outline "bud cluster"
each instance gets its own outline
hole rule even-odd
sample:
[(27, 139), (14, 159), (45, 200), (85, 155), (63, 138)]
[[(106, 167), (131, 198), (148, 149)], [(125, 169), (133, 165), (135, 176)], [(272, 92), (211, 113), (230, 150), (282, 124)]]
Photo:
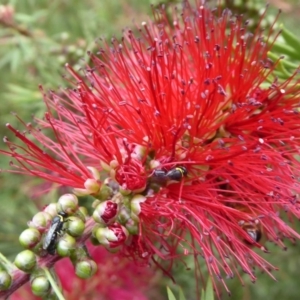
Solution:
[[(83, 279), (91, 278), (97, 271), (97, 265), (90, 255), (85, 244), (89, 238), (94, 245), (104, 246), (109, 251), (114, 253), (122, 249), (130, 234), (134, 235), (138, 233), (139, 215), (141, 211), (141, 203), (146, 200), (146, 196), (123, 189), (113, 176), (114, 172), (110, 170), (108, 177), (101, 186), (96, 182), (98, 189), (93, 189), (93, 194), (91, 186), (87, 189), (74, 189), (75, 194), (66, 194), (61, 196), (56, 203), (52, 203), (36, 214), (28, 223), (28, 227), (20, 234), (19, 241), (25, 249), (16, 256), (14, 264), (18, 269), (30, 275), (30, 281), (33, 294), (42, 297), (50, 297), (53, 293), (53, 289), (48, 277), (45, 275), (44, 266), (50, 267), (52, 277), (57, 279), (52, 266), (59, 258), (68, 257), (72, 262), (76, 276)], [(88, 196), (93, 199), (90, 209), (78, 205), (78, 196)], [(10, 287), (12, 279), (8, 273), (5, 280), (3, 270), (2, 291), (5, 286)], [(48, 260), (52, 263), (43, 263)]]

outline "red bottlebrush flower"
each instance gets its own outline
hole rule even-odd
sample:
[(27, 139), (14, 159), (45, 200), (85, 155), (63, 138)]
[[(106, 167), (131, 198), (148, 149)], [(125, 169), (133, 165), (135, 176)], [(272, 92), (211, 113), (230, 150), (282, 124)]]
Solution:
[[(26, 146), (20, 146), (6, 140), (11, 149), (8, 153), (20, 163), (18, 171), (97, 194), (97, 188), (90, 190), (83, 184), (91, 178), (104, 185), (95, 173), (91, 176), (90, 170), (98, 170), (113, 181), (107, 184), (112, 194), (123, 193), (118, 203), (123, 205), (122, 222), (131, 235), (123, 245), (123, 254), (157, 264), (157, 257), (171, 263), (181, 254), (203, 259), (212, 278), (225, 282), (224, 277), (231, 277), (241, 269), (255, 281), (254, 265), (269, 273), (274, 268), (252, 249), (256, 246), (267, 253), (267, 249), (261, 242), (261, 235), (284, 248), (283, 238), (293, 239), (300, 237), (284, 220), (300, 216), (298, 195), (300, 191), (299, 180), (300, 163), (298, 157), (300, 144), (299, 79), (296, 74), (282, 83), (276, 80), (266, 88), (267, 78), (271, 77), (278, 62), (270, 63), (267, 56), (272, 29), (265, 38), (260, 27), (253, 34), (247, 33), (247, 26), (240, 17), (232, 17), (228, 10), (216, 15), (204, 6), (193, 8), (186, 1), (180, 18), (175, 16), (171, 25), (163, 11), (156, 16), (156, 23), (143, 23), (138, 39), (130, 30), (125, 33), (122, 41), (113, 40), (111, 46), (105, 45), (98, 55), (89, 54), (94, 67), (86, 67), (84, 75), (80, 75), (67, 65), (67, 69), (73, 77), (74, 90), (64, 91), (62, 95), (52, 93), (43, 95), (48, 108), (45, 120), (36, 120), (39, 130), (27, 125), (28, 135), (33, 135), (44, 148), (36, 145), (32, 139), (8, 126)], [(52, 139), (43, 133), (43, 129), (52, 129), (56, 139)]]

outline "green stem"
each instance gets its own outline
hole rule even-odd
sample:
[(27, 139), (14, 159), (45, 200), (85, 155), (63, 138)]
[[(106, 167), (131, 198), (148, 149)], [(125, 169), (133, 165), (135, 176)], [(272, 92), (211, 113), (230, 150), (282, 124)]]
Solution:
[(0, 252), (0, 261), (6, 262), (4, 263), (6, 264), (11, 264), (10, 261), (8, 261), (6, 257)]
[(55, 293), (59, 300), (66, 300), (59, 289), (55, 281), (54, 281), (52, 276), (47, 268), (43, 268), (44, 272), (45, 272), (46, 276), (50, 283)]

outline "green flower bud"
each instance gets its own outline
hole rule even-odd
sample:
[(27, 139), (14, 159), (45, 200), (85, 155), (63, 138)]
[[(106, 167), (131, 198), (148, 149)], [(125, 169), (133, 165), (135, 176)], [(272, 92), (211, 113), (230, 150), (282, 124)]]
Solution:
[(111, 167), (105, 162), (101, 160), (100, 161), (100, 165), (103, 170), (108, 172), (109, 170), (110, 172)]
[(126, 189), (120, 186), (119, 191), (122, 195), (126, 196), (132, 193), (132, 190)]
[(44, 212), (48, 213), (49, 215), (50, 213), (51, 218), (49, 219), (51, 219), (58, 214), (57, 213), (56, 203), (50, 203), (44, 210)]
[(141, 210), (141, 203), (145, 202), (148, 199), (145, 196), (137, 194), (137, 195), (134, 196), (131, 201), (131, 209), (133, 214), (137, 216), (140, 214)]
[(71, 255), (74, 250), (76, 246), (76, 242), (75, 238), (67, 234), (63, 234), (65, 235), (58, 241), (57, 246), (57, 253), (59, 256), (66, 257)]
[(139, 215), (141, 211), (141, 203), (145, 202), (148, 199), (145, 196), (137, 194), (137, 195), (134, 196), (131, 201), (131, 219), (136, 222), (139, 222)]
[(85, 189), (90, 193), (88, 194), (97, 194), (99, 192), (101, 184), (100, 186), (100, 184), (98, 180), (96, 179), (87, 179), (84, 184)]
[(118, 215), (118, 219), (121, 224), (125, 224), (130, 218), (130, 211), (127, 207), (123, 206), (122, 206), (120, 210)]
[(86, 207), (82, 206), (80, 206), (77, 211), (78, 218), (79, 216), (82, 220), (83, 221), (85, 222), (87, 217), (89, 216), (88, 209), (87, 211)]
[(119, 162), (117, 160), (113, 160), (111, 161), (110, 162), (110, 168), (116, 169), (119, 165)]
[(30, 249), (34, 248), (39, 242), (41, 238), (41, 234), (40, 233), (37, 229), (33, 228), (29, 228), (25, 230), (24, 230), (19, 237), (19, 241), (21, 245), (25, 248)]
[(78, 277), (83, 279), (87, 279), (93, 276), (97, 271), (97, 265), (95, 261), (89, 259), (85, 259), (85, 260), (77, 262), (75, 265), (75, 272)]
[(90, 166), (86, 168), (90, 171), (90, 174), (91, 172), (93, 178), (97, 180), (100, 180), (100, 176), (101, 178), (99, 170), (95, 169), (97, 168), (91, 167)]
[(73, 194), (65, 194), (59, 198), (57, 205), (57, 210), (58, 212), (62, 211), (68, 214), (72, 214), (76, 212), (78, 208), (78, 198)]
[(118, 204), (114, 202), (110, 201), (104, 201), (98, 205), (94, 211), (93, 216), (95, 222), (102, 224), (110, 224), (114, 221), (117, 216), (118, 212)]
[(12, 281), (12, 279), (10, 275), (5, 270), (1, 270), (0, 273), (0, 291), (3, 291), (9, 289), (11, 285)]
[(46, 296), (49, 292), (51, 287), (49, 282), (47, 278), (44, 276), (39, 276), (31, 280), (31, 287), (33, 294), (37, 296), (42, 297)]
[(85, 223), (79, 218), (74, 216), (72, 216), (68, 218), (67, 227), (67, 233), (72, 236), (74, 237), (78, 237), (81, 236), (84, 231), (85, 227)]
[(16, 256), (14, 264), (21, 270), (25, 272), (29, 273), (35, 268), (36, 264), (36, 256), (32, 251), (28, 250), (25, 250), (21, 252)]
[(48, 227), (51, 221), (52, 217), (52, 215), (44, 211), (43, 212), (39, 212), (33, 217), (32, 221), (28, 222), (28, 226), (32, 228), (36, 228), (39, 232), (43, 233)]
[(95, 199), (92, 204), (92, 208), (94, 208), (94, 209), (102, 202), (98, 199)]
[(138, 234), (139, 230), (138, 222), (136, 222), (132, 219), (130, 219), (126, 222), (125, 226), (129, 233), (133, 235), (134, 235)]
[(100, 190), (98, 198), (101, 200), (105, 200), (110, 199), (113, 194), (113, 192), (112, 188), (104, 184), (105, 185), (102, 185)]
[(91, 259), (91, 257), (87, 248), (85, 244), (81, 245), (77, 245), (76, 249), (73, 251), (70, 257), (70, 259), (74, 265), (79, 261), (85, 260), (87, 259)]

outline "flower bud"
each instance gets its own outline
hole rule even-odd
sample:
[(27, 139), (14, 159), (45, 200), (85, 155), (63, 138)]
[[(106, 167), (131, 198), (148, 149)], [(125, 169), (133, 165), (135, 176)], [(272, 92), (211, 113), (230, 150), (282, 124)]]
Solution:
[(69, 257), (72, 262), (73, 266), (74, 265), (78, 262), (86, 259), (90, 259), (91, 257), (87, 248), (85, 244), (81, 245), (77, 245), (74, 251), (72, 252), (70, 257)]
[(87, 179), (84, 184), (85, 189), (87, 190), (89, 194), (97, 194), (99, 191), (101, 186), (97, 179)]
[(127, 239), (128, 235), (129, 235), (127, 229), (121, 225), (117, 223), (113, 223), (115, 224), (108, 226), (110, 227), (103, 228), (99, 228), (95, 230), (94, 236), (98, 239), (99, 243), (103, 245), (107, 248), (114, 248), (119, 247), (119, 246), (124, 244)]
[(25, 250), (21, 252), (16, 256), (14, 264), (21, 270), (25, 272), (29, 273), (35, 268), (36, 264), (36, 256), (32, 251), (28, 250)]
[(89, 216), (88, 209), (87, 211), (86, 207), (82, 206), (80, 206), (77, 211), (77, 214), (76, 215), (84, 222), (87, 220), (85, 219)]
[(140, 214), (141, 210), (141, 203), (145, 202), (148, 199), (145, 196), (137, 194), (137, 195), (134, 196), (131, 201), (131, 216), (134, 221), (139, 221), (138, 215)]
[(41, 236), (40, 232), (37, 229), (33, 228), (29, 228), (25, 230), (24, 230), (19, 237), (19, 241), (21, 245), (25, 248), (30, 249), (34, 248), (37, 244), (38, 243), (40, 242)]
[(68, 223), (67, 229), (67, 233), (72, 236), (74, 237), (78, 237), (81, 236), (84, 231), (85, 227), (85, 224), (80, 218), (73, 216), (69, 217), (68, 220), (67, 225)]
[(120, 186), (119, 191), (122, 195), (127, 196), (131, 194), (132, 192), (133, 191), (127, 188), (127, 187), (123, 185), (124, 186)]
[(75, 272), (78, 277), (83, 279), (87, 279), (93, 276), (97, 271), (97, 266), (96, 262), (90, 259), (87, 259), (80, 261), (75, 264)]
[(100, 173), (96, 168), (92, 167), (88, 166), (90, 167), (87, 167), (87, 168), (90, 172), (92, 175), (94, 179), (99, 180), (100, 180)]
[(65, 235), (58, 241), (57, 246), (57, 253), (59, 256), (66, 257), (71, 255), (76, 246), (76, 242), (75, 238), (67, 234), (63, 234)]
[(101, 160), (100, 161), (100, 165), (102, 169), (103, 170), (109, 172), (111, 168), (110, 165), (109, 165), (105, 162)]
[(134, 235), (138, 234), (139, 230), (138, 222), (136, 222), (132, 219), (128, 219), (125, 225), (125, 226), (129, 233)]
[(32, 221), (28, 222), (28, 226), (32, 228), (36, 228), (39, 232), (43, 233), (48, 227), (51, 221), (52, 217), (53, 216), (44, 211), (43, 212), (39, 212), (33, 217)]
[(12, 279), (9, 273), (4, 270), (0, 270), (0, 291), (2, 291), (6, 290), (10, 288), (12, 281)]
[(130, 211), (127, 207), (123, 206), (122, 206), (118, 215), (118, 221), (122, 224), (124, 225), (130, 218)]
[(68, 214), (72, 214), (76, 212), (78, 208), (78, 198), (73, 194), (65, 194), (59, 198), (57, 205), (57, 210), (58, 212), (62, 211)]
[(99, 204), (94, 211), (93, 216), (94, 220), (99, 223), (102, 224), (111, 224), (115, 219), (117, 215), (118, 211), (118, 204), (114, 202), (110, 201), (106, 201)]
[(113, 191), (111, 187), (107, 185), (103, 184), (101, 188), (99, 193), (98, 198), (103, 201), (104, 200), (110, 199), (112, 197), (113, 193)]
[(49, 292), (51, 287), (49, 282), (47, 278), (44, 276), (38, 276), (31, 280), (31, 288), (34, 295), (41, 297), (45, 297)]
[(85, 181), (84, 186), (86, 188), (74, 188), (74, 193), (79, 196), (93, 195), (98, 194), (101, 187), (101, 185), (97, 179), (92, 179), (90, 178)]
[(56, 203), (51, 203), (45, 207), (44, 212), (48, 213), (49, 215), (50, 213), (51, 219), (58, 214), (57, 213)]

